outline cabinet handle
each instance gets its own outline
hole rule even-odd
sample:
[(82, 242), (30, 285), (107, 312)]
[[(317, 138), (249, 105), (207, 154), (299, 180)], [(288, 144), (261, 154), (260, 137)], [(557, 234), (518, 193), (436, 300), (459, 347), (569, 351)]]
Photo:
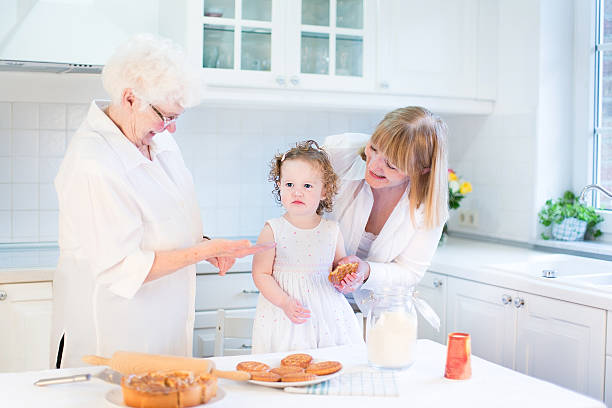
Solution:
[(242, 344), (241, 347), (243, 349), (252, 349), (252, 346), (250, 345)]
[(523, 298), (515, 298), (514, 301), (514, 305), (517, 309), (523, 307), (525, 303)]
[(290, 79), (290, 83), (295, 86), (299, 85), (300, 82), (299, 77), (296, 76), (292, 76)]
[(437, 280), (437, 279), (433, 281), (433, 285), (436, 289), (437, 288), (443, 285), (443, 282), (439, 280)]
[(0, 301), (4, 301), (7, 297), (7, 293), (3, 290), (0, 290)]
[(261, 292), (258, 290), (252, 290), (244, 289), (243, 288), (242, 293), (247, 294), (258, 294)]
[(384, 89), (388, 89), (389, 87), (389, 83), (386, 81), (382, 81), (380, 84), (380, 88)]
[(277, 76), (276, 79), (277, 84), (281, 86), (284, 86), (286, 84), (286, 80), (285, 77), (281, 76)]
[(512, 298), (511, 296), (506, 294), (507, 295), (503, 295), (501, 299), (503, 304), (506, 305), (512, 302)]

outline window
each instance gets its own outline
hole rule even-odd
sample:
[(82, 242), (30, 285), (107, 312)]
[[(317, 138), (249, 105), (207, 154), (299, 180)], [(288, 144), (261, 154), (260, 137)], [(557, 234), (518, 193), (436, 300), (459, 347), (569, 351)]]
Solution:
[[(593, 143), (593, 182), (598, 184), (612, 192), (612, 0), (599, 0), (598, 5), (596, 41), (595, 80), (595, 125)], [(603, 194), (599, 193), (592, 195), (596, 198), (592, 205), (603, 210), (612, 210), (612, 200)]]

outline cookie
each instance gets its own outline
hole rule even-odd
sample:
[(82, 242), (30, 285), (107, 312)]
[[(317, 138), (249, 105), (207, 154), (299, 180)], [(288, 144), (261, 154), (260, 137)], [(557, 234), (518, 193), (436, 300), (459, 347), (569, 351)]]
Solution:
[(260, 362), (252, 361), (243, 361), (245, 362), (241, 362), (236, 366), (236, 370), (249, 372), (250, 373), (261, 371), (267, 371), (271, 368), (268, 365)]
[(308, 381), (316, 379), (316, 375), (309, 373), (303, 372), (299, 372), (297, 373), (293, 373), (287, 374), (281, 377), (281, 381), (284, 382), (297, 382)]
[(282, 378), (279, 374), (271, 372), (265, 371), (256, 371), (251, 373), (251, 380), (259, 381), (272, 382), (277, 382)]
[(287, 374), (294, 373), (304, 372), (304, 369), (300, 367), (296, 366), (282, 366), (280, 367), (271, 369), (270, 372), (273, 373), (280, 375), (282, 378), (282, 376)]
[(343, 280), (345, 276), (356, 271), (358, 267), (358, 263), (350, 263), (346, 264), (338, 265), (336, 269), (331, 272), (328, 277), (329, 281), (335, 284), (339, 284)]
[(317, 375), (326, 375), (334, 373), (338, 371), (342, 368), (342, 363), (335, 361), (324, 361), (322, 362), (314, 363), (309, 365), (306, 369), (306, 373), (311, 373)]
[(308, 367), (312, 360), (312, 356), (305, 354), (291, 354), (281, 360), (281, 366), (296, 366), (304, 368)]

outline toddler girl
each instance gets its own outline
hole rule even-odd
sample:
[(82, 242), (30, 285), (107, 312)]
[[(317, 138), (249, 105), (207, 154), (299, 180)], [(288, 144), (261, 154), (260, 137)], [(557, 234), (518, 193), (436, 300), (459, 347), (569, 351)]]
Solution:
[(253, 332), (253, 353), (288, 351), (338, 345), (363, 343), (357, 320), (353, 311), (345, 297), (334, 289), (327, 277), (334, 263), (345, 256), (344, 244), (337, 222), (322, 219), (323, 212), (332, 210), (332, 199), (337, 190), (337, 179), (327, 155), (315, 141), (309, 140), (274, 158), (271, 164), (270, 181), (274, 182), (274, 194), (286, 211), (282, 217), (267, 221), (257, 242), (276, 242), (276, 249), (254, 255), (252, 271), (254, 281), (261, 293), (257, 306)]

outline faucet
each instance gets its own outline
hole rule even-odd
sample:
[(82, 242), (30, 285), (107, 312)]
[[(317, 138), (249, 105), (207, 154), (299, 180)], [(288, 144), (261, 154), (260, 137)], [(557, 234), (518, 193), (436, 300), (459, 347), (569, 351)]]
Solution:
[(612, 198), (612, 192), (611, 192), (597, 184), (592, 184), (585, 186), (582, 190), (579, 200), (580, 203), (584, 203), (584, 197), (587, 191), (594, 189), (598, 190), (606, 195), (611, 198)]

